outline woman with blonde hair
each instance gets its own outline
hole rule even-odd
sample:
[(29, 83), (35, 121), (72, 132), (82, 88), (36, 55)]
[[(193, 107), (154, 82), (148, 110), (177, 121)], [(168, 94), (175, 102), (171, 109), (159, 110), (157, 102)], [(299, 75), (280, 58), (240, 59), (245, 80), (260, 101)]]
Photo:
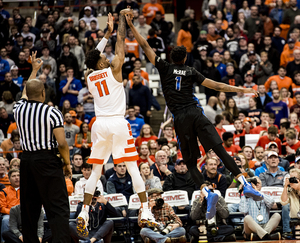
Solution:
[(226, 94), (223, 92), (219, 92), (217, 95), (217, 99), (218, 99), (217, 103), (216, 107), (217, 105), (217, 111), (216, 109), (217, 114), (221, 114), (224, 110), (225, 111), (227, 103), (227, 101)]
[(157, 145), (158, 145), (156, 141), (157, 140), (152, 140), (152, 139), (148, 141), (147, 144), (149, 152), (150, 153), (149, 156), (150, 159), (155, 162), (155, 155), (157, 151)]
[(13, 158), (10, 162), (9, 168), (10, 170), (13, 169), (20, 169), (20, 159), (18, 158)]
[(138, 167), (141, 163), (145, 163), (149, 164), (149, 166), (153, 165), (155, 161), (151, 160), (149, 156), (150, 156), (150, 152), (148, 148), (148, 145), (146, 144), (142, 144), (139, 148), (139, 160), (138, 158), (137, 163)]
[(153, 175), (153, 170), (150, 171), (150, 166), (146, 163), (141, 162), (139, 166), (139, 170), (142, 178), (145, 184), (146, 190), (148, 190), (152, 188), (157, 188), (162, 189), (162, 187), (160, 179), (156, 176)]
[(150, 140), (154, 140), (159, 139), (155, 135), (150, 125), (146, 124), (144, 124), (141, 129), (140, 136), (137, 137), (135, 141), (135, 145), (137, 148), (141, 146), (142, 143), (146, 143)]

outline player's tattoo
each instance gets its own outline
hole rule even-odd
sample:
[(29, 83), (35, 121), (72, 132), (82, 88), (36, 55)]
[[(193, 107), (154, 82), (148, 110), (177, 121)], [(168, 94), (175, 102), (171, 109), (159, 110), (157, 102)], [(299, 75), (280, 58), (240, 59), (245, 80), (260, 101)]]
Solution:
[(119, 19), (119, 23), (117, 33), (121, 38), (123, 40), (125, 39), (126, 23), (125, 16), (120, 14)]
[(239, 87), (233, 86), (218, 82), (212, 81), (214, 80), (207, 79), (201, 84), (206, 87), (212, 89), (217, 90), (215, 91), (230, 92), (243, 92), (244, 90), (244, 89)]

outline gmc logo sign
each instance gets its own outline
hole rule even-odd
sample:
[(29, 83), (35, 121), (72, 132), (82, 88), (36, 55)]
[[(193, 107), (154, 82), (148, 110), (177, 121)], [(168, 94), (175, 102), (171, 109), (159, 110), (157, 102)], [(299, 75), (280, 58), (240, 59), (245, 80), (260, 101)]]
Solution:
[(263, 193), (270, 196), (281, 196), (282, 192), (275, 191), (271, 192), (266, 192), (268, 191), (264, 192)]
[(231, 192), (227, 195), (230, 197), (239, 197), (239, 193), (237, 192)]
[(113, 201), (123, 200), (123, 198), (120, 194), (120, 196), (106, 197), (106, 198), (108, 202)]
[(79, 200), (72, 200), (71, 202), (70, 200), (70, 205), (79, 205), (77, 204), (81, 201)]
[(184, 195), (177, 195), (173, 196), (165, 196), (162, 198), (166, 201), (177, 200), (183, 200), (185, 198)]
[(140, 202), (140, 199), (138, 198), (133, 198), (132, 201), (134, 203)]

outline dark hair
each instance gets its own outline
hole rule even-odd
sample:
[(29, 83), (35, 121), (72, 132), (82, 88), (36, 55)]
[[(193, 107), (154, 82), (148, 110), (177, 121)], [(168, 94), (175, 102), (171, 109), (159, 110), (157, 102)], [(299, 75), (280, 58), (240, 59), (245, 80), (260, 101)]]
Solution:
[(91, 23), (93, 23), (97, 24), (96, 20), (91, 20), (90, 24)]
[(78, 155), (82, 157), (81, 153), (76, 153), (72, 156), (72, 160), (74, 160), (74, 158), (77, 154)]
[(215, 118), (215, 123), (218, 124), (223, 120), (224, 120), (224, 116), (219, 114), (219, 116), (218, 114)]
[(87, 55), (85, 63), (87, 67), (87, 68), (92, 69), (96, 69), (96, 66), (100, 58), (100, 51), (98, 50), (90, 50), (87, 54)]
[(222, 135), (222, 137), (223, 141), (227, 141), (229, 138), (233, 138), (233, 133), (229, 132), (224, 132)]
[(137, 61), (141, 62), (141, 59), (140, 58), (136, 58), (134, 62), (135, 63)]
[(169, 127), (173, 129), (173, 125), (169, 123), (165, 125), (163, 129), (164, 130)]
[(19, 169), (10, 169), (8, 173), (9, 180), (10, 179), (12, 174), (16, 172), (19, 172), (20, 173)]
[(189, 31), (189, 30), (188, 26), (191, 21), (192, 20), (188, 19), (184, 21), (183, 21), (181, 26), (181, 30), (182, 29), (185, 31)]
[(270, 126), (268, 129), (267, 133), (268, 131), (268, 135), (269, 134), (277, 135), (278, 131), (278, 128), (274, 126)]
[(174, 48), (173, 49), (171, 52), (171, 57), (172, 61), (176, 64), (177, 63), (179, 63), (183, 61), (187, 54), (186, 49), (186, 47), (182, 46), (178, 46)]
[(150, 28), (148, 32), (149, 36), (154, 36), (156, 32), (155, 33), (155, 29), (151, 28), (151, 30)]
[(168, 140), (166, 138), (162, 137), (156, 140), (156, 141), (159, 146), (167, 145), (168, 144)]
[(264, 16), (268, 16), (269, 15), (267, 10), (263, 9), (262, 8), (259, 12), (260, 15)]
[(269, 118), (274, 119), (276, 118), (274, 113), (269, 113)]
[(84, 162), (82, 165), (81, 169), (85, 168), (86, 169), (90, 169), (88, 168), (92, 169), (92, 164), (87, 164), (89, 163)]
[[(293, 76), (297, 76), (295, 75), (300, 74), (300, 70), (296, 70), (295, 72), (294, 70)], [(294, 94), (299, 93), (300, 93), (299, 91)]]
[(84, 134), (83, 130), (83, 126), (88, 124), (86, 122), (82, 122), (80, 126), (80, 130), (79, 134)]

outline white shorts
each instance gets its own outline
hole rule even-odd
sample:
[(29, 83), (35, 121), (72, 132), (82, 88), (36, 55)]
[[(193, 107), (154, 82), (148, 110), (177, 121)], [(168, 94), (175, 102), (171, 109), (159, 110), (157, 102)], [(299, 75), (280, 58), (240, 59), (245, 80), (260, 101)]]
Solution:
[(130, 125), (127, 120), (124, 119), (124, 117), (97, 117), (92, 127), (92, 132), (91, 136), (92, 144), (92, 149), (91, 154), (87, 162), (91, 164), (106, 164), (111, 154), (113, 155), (114, 163), (116, 164), (121, 163), (127, 161), (134, 161), (138, 160), (138, 154), (135, 147)]

